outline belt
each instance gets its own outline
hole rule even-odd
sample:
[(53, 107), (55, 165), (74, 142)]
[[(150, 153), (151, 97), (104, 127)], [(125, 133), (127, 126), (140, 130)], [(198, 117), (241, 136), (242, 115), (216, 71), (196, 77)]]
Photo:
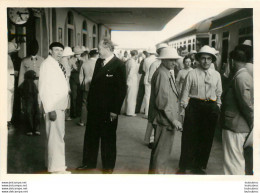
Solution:
[(191, 100), (199, 102), (207, 102), (211, 103), (216, 102), (216, 100), (206, 99), (190, 98), (190, 100)]

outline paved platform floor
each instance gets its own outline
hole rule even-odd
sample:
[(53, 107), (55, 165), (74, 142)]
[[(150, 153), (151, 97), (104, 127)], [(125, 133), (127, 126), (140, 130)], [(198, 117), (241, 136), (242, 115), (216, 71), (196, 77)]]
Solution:
[[(142, 114), (140, 114), (136, 117), (129, 117), (121, 115), (119, 117), (119, 122), (117, 132), (117, 159), (114, 174), (147, 174), (148, 170), (151, 151), (146, 145), (143, 140), (146, 128), (147, 120), (142, 118)], [(7, 172), (10, 173), (47, 174), (45, 163), (45, 138), (46, 140), (44, 124), (43, 125), (43, 120), (40, 128), (41, 136), (26, 136), (24, 133), (24, 129), (22, 125), (18, 126), (13, 133), (11, 130), (8, 135), (8, 156), (7, 154), (8, 165)], [(71, 121), (66, 121), (66, 133), (65, 137), (66, 149), (66, 161), (68, 169), (74, 174), (81, 173), (79, 174), (87, 173), (84, 171), (80, 172), (74, 169), (81, 165), (82, 158), (83, 142), (85, 127), (77, 126), (78, 118)], [(215, 175), (224, 174), (222, 166), (223, 160), (223, 156), (222, 147), (219, 135), (221, 131), (217, 130), (216, 133), (212, 149), (208, 165), (207, 173)], [(174, 174), (178, 168), (178, 163), (180, 155), (181, 145), (181, 132), (176, 132), (173, 148), (171, 154), (172, 166), (167, 173)], [(97, 170), (90, 172), (96, 174), (100, 174), (101, 162), (99, 155)]]

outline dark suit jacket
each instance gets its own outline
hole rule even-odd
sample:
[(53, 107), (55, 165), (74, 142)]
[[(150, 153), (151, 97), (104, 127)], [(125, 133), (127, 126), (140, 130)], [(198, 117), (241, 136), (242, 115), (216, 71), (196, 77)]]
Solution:
[(225, 92), (223, 92), (222, 116), (222, 120), (223, 128), (238, 133), (248, 133), (253, 127), (253, 116), (254, 118), (253, 111), (253, 80), (251, 76), (246, 69), (242, 69), (236, 73), (230, 85)]
[(109, 113), (111, 112), (117, 114), (119, 114), (124, 99), (126, 94), (126, 72), (124, 63), (115, 56), (102, 68), (102, 59), (98, 59), (96, 63), (94, 71), (92, 80), (90, 86), (88, 97), (88, 111), (90, 114), (99, 116), (100, 118), (109, 119)]

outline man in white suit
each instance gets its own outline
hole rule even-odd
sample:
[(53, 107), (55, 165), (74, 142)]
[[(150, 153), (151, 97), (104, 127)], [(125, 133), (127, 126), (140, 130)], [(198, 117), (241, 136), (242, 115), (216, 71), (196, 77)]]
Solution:
[(68, 100), (68, 94), (69, 90), (66, 78), (66, 72), (64, 67), (60, 62), (63, 53), (64, 47), (61, 43), (53, 42), (49, 47), (49, 55), (43, 62), (40, 68), (39, 85), (39, 93), (43, 106), (45, 114), (45, 118), (47, 139), (47, 148), (48, 172), (56, 174), (67, 174), (71, 172), (66, 171), (65, 158), (65, 144), (64, 140), (65, 130), (65, 110), (67, 106)]

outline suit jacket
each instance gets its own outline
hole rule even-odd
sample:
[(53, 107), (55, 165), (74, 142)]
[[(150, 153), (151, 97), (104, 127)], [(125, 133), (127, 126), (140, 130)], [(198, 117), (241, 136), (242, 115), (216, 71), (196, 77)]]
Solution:
[(42, 102), (45, 113), (46, 113), (57, 110), (64, 110), (67, 108), (68, 102), (68, 94), (69, 90), (66, 78), (65, 77), (63, 72), (60, 67), (58, 62), (51, 56), (49, 55), (42, 63), (40, 67), (39, 80), (39, 95)]
[(151, 85), (151, 94), (149, 108), (148, 118), (150, 122), (156, 125), (172, 126), (173, 121), (175, 120), (179, 120), (179, 93), (178, 93), (176, 85), (173, 79), (171, 78), (169, 70), (165, 68), (165, 67), (161, 65), (155, 72), (152, 78)]
[(81, 67), (83, 63), (83, 61), (81, 60), (77, 60), (75, 64), (75, 68), (74, 68), (71, 70), (70, 81), (71, 84), (80, 84), (79, 75)]
[(223, 94), (222, 117), (223, 122), (222, 123), (224, 129), (230, 130), (237, 133), (248, 133), (253, 127), (253, 90), (253, 80), (251, 76), (245, 68), (243, 68), (236, 73), (230, 85), (227, 89)]
[(93, 58), (88, 59), (86, 62), (85, 61), (82, 65), (81, 70), (80, 68), (80, 73), (79, 77), (80, 83), (84, 91), (89, 91), (89, 87), (91, 82), (94, 71), (95, 66), (97, 59)]
[(124, 99), (126, 94), (126, 72), (124, 63), (121, 60), (114, 56), (106, 65), (102, 67), (102, 59), (98, 59), (96, 63), (92, 79), (90, 86), (88, 97), (88, 110), (90, 114), (99, 116), (105, 119), (109, 119), (109, 113), (111, 112), (117, 114), (119, 114)]

